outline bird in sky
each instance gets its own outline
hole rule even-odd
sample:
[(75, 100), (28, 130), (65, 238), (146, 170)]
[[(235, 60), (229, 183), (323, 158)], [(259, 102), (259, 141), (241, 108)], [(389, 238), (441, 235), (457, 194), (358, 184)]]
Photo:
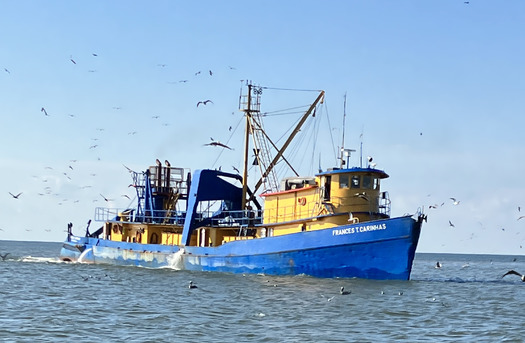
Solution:
[(99, 54), (93, 53), (91, 54), (95, 57), (99, 56), (97, 55)]
[(525, 216), (520, 216), (517, 220), (519, 221), (520, 220), (524, 218), (525, 218)]
[(207, 105), (208, 103), (212, 103), (212, 104), (214, 103), (210, 100), (206, 100), (204, 101), (199, 101), (196, 106), (198, 107), (200, 104)]
[(240, 174), (240, 171), (234, 166), (231, 167), (235, 170), (233, 171), (235, 171)]
[(452, 200), (453, 204), (453, 205), (457, 205), (461, 202), (455, 198), (451, 197), (450, 200)]
[(13, 193), (9, 192), (9, 193), (13, 198), (18, 199), (19, 197), (22, 193), (22, 192), (19, 193), (15, 195)]
[(70, 60), (72, 63), (76, 65), (77, 64), (76, 61), (71, 57), (73, 56), (70, 56)]
[(111, 199), (106, 198), (104, 195), (100, 194), (103, 199), (107, 202), (111, 201), (109, 200)]
[(46, 115), (44, 116), (49, 116), (47, 112), (43, 106), (41, 109), (41, 113), (42, 112)]
[(520, 277), (523, 283), (524, 281), (525, 283), (525, 275), (523, 275), (519, 273), (514, 270), (511, 270), (509, 271), (502, 276), (502, 278), (506, 276), (507, 275), (515, 275), (520, 276)]
[(451, 227), (455, 227), (455, 226), (449, 219), (449, 226)]
[(204, 146), (215, 146), (225, 148), (230, 150), (234, 150), (233, 149), (226, 145), (220, 142), (216, 141), (213, 141), (207, 144), (204, 144)]
[(10, 71), (6, 68), (4, 68), (4, 71), (10, 74)]
[(212, 76), (213, 74), (213, 73), (210, 69), (209, 71), (209, 75)]

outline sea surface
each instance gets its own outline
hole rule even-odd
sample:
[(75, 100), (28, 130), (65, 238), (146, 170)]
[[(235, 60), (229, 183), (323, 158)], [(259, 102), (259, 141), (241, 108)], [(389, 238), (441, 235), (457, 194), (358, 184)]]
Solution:
[[(411, 281), (378, 281), (358, 279), (321, 279), (304, 276), (276, 277), (261, 275), (240, 275), (155, 269), (62, 263), (57, 258), (62, 243), (0, 241), (0, 254), (9, 253), (4, 262), (0, 258), (0, 342), (518, 342), (525, 342), (525, 284), (517, 275), (501, 276), (510, 269), (525, 273), (525, 256), (430, 254), (416, 254)], [(352, 294), (340, 295), (340, 286)], [(189, 280), (199, 288), (189, 289)], [(438, 260), (442, 268), (435, 267)]]

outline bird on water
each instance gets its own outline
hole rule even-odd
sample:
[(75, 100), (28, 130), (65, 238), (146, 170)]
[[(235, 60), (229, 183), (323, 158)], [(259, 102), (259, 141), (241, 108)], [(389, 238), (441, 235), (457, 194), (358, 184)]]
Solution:
[(351, 294), (351, 291), (345, 291), (343, 286), (342, 288), (341, 286), (340, 290), (340, 294), (343, 295), (347, 295)]
[(190, 281), (188, 287), (189, 289), (193, 289), (198, 288), (194, 283), (193, 285), (193, 281)]

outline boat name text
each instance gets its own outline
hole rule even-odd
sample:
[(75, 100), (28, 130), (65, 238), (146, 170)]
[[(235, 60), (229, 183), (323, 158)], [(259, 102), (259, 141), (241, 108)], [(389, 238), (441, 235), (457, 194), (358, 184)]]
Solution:
[(388, 226), (384, 223), (381, 224), (369, 225), (353, 227), (350, 227), (342, 229), (335, 229), (332, 231), (332, 235), (335, 236), (349, 234), (359, 233), (372, 231), (381, 230), (385, 230)]

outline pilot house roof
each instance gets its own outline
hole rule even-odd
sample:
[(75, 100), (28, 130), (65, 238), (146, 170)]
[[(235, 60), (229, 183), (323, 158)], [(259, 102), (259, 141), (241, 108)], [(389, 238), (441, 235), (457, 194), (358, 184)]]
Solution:
[(381, 179), (388, 178), (389, 176), (387, 173), (381, 170), (373, 168), (368, 168), (352, 167), (354, 168), (343, 169), (335, 168), (331, 168), (326, 171), (315, 175), (318, 176), (322, 176), (338, 174), (358, 173), (360, 174), (365, 173), (374, 174)]

